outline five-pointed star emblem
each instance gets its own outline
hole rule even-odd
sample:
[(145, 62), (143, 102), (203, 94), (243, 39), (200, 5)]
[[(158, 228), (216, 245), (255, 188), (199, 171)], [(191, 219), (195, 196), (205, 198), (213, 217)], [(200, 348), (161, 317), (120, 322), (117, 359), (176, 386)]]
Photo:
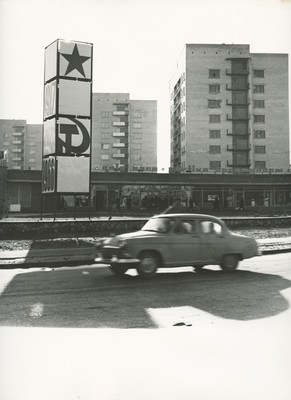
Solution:
[(85, 77), (84, 69), (82, 64), (90, 58), (91, 57), (81, 56), (80, 57), (77, 45), (75, 44), (72, 54), (65, 54), (61, 53), (61, 54), (69, 63), (66, 70), (65, 75), (69, 74), (69, 73), (75, 69)]

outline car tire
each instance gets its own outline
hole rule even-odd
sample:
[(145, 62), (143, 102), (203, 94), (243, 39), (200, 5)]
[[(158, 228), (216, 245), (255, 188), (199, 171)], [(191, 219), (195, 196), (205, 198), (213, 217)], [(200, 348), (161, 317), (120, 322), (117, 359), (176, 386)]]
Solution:
[(153, 252), (148, 251), (150, 252), (145, 252), (140, 255), (140, 262), (138, 266), (137, 267), (137, 271), (140, 276), (144, 278), (150, 278), (154, 276), (156, 272), (159, 267), (159, 259), (157, 255)]
[(239, 262), (239, 258), (238, 255), (234, 254), (227, 254), (223, 256), (220, 266), (223, 271), (227, 272), (231, 272), (235, 270), (238, 266)]
[(115, 275), (119, 275), (119, 276), (123, 275), (127, 272), (128, 268), (126, 265), (111, 264), (109, 268), (113, 274), (114, 273)]

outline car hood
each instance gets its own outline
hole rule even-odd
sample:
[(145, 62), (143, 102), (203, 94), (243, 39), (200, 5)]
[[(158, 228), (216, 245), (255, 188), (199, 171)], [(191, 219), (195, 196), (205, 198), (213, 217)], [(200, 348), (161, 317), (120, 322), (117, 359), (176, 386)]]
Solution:
[(240, 234), (232, 233), (231, 231), (231, 236), (235, 238), (236, 239), (242, 239), (247, 240), (251, 242), (254, 242), (255, 240), (255, 239), (249, 236), (247, 236)]
[(156, 237), (157, 235), (161, 235), (157, 232), (149, 231), (144, 231), (140, 230), (140, 231), (131, 232), (118, 235), (117, 237), (124, 240), (131, 239), (152, 237), (152, 236)]

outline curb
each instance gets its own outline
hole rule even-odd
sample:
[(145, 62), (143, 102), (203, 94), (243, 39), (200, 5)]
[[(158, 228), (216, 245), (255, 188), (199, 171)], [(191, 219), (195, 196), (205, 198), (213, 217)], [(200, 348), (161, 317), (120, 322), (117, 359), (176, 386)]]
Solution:
[[(19, 268), (32, 268), (36, 266), (52, 266), (57, 267), (72, 266), (76, 266), (84, 263), (91, 264), (95, 264), (95, 259), (97, 255), (95, 251), (93, 253), (91, 248), (88, 254), (77, 254), (73, 255), (65, 254), (57, 256), (48, 256), (14, 257), (11, 254), (10, 257), (0, 259), (0, 269)], [(291, 247), (285, 247), (287, 248), (269, 249), (271, 250), (266, 249), (261, 251), (261, 255), (275, 254), (286, 253), (291, 252)], [(72, 250), (80, 250), (78, 249), (71, 249), (66, 251), (72, 253)]]

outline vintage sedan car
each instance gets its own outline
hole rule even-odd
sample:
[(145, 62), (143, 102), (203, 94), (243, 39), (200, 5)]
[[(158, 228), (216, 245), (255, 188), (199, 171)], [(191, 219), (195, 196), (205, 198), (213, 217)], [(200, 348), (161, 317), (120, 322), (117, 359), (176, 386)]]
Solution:
[(96, 262), (109, 264), (112, 272), (121, 275), (125, 273), (128, 269), (135, 268), (140, 276), (147, 278), (153, 276), (159, 268), (167, 267), (193, 266), (196, 270), (208, 265), (219, 265), (225, 271), (229, 272), (235, 270), (241, 260), (254, 257), (259, 255), (258, 247), (255, 239), (232, 233), (221, 219), (210, 215), (194, 214), (162, 214), (150, 218), (145, 224), (140, 231), (122, 234), (105, 239), (103, 243), (99, 243), (99, 257)]

